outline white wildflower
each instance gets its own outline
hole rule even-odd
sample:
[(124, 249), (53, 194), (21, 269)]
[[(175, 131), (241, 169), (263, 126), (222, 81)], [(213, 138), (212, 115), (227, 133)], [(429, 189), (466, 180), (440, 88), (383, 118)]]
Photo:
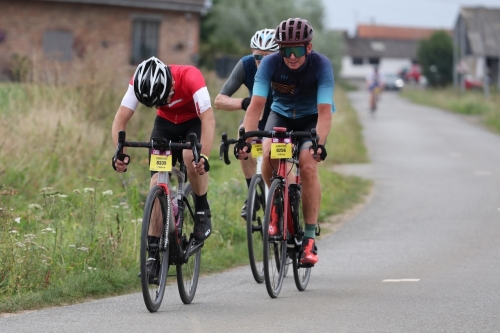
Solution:
[(81, 247), (76, 249), (84, 252), (89, 252), (89, 249), (86, 247)]
[(135, 219), (130, 220), (132, 221), (130, 222), (135, 223), (137, 224), (142, 223), (143, 218), (142, 220), (142, 218), (139, 218)]
[(28, 206), (29, 210), (41, 210), (42, 208), (42, 206), (38, 204), (34, 203), (32, 204), (31, 204)]
[(13, 234), (19, 234), (17, 230), (12, 230), (8, 233)]
[(47, 248), (43, 247), (45, 246), (40, 246), (39, 244), (38, 249), (43, 249), (41, 250), (47, 251)]
[(117, 209), (121, 208), (117, 205), (113, 205), (110, 207)]
[(96, 271), (98, 269), (94, 267), (88, 266), (87, 268), (88, 270), (92, 270)]
[(56, 195), (60, 198), (67, 198), (67, 195), (61, 194)]
[(81, 192), (79, 189), (75, 189), (74, 191), (73, 189), (73, 193), (78, 194), (82, 193)]
[(112, 190), (107, 190), (101, 193), (103, 194), (101, 195), (106, 196), (112, 196), (113, 194)]
[(84, 192), (87, 193), (94, 193), (94, 188), (84, 188)]
[(36, 235), (32, 234), (25, 234), (24, 237), (27, 238), (32, 239), (36, 238)]
[(76, 245), (72, 244), (71, 244), (67, 246), (71, 248), (76, 248)]
[(16, 242), (16, 244), (17, 246), (22, 248), (25, 247), (25, 246), (26, 245), (21, 242)]
[(15, 222), (19, 224), (21, 221), (21, 219), (22, 218), (18, 217), (14, 219), (14, 223)]
[(54, 234), (57, 232), (52, 228), (44, 228), (46, 229), (42, 229), (41, 232), (42, 234), (49, 233), (49, 232)]

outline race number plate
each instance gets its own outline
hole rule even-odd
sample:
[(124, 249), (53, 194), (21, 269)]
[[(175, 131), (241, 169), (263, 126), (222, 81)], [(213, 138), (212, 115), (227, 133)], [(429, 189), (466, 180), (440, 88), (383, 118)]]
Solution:
[(287, 158), (291, 158), (292, 156), (292, 148), (291, 139), (289, 138), (280, 139), (276, 138), (272, 138), (271, 151), (271, 158), (274, 159)]
[(160, 150), (152, 149), (151, 155), (150, 166), (150, 170), (153, 171), (167, 171), (167, 172), (172, 170), (172, 158), (170, 150)]
[(253, 140), (252, 143), (252, 152), (251, 150), (252, 157), (256, 158), (262, 156), (263, 154), (262, 145), (262, 141), (260, 140)]

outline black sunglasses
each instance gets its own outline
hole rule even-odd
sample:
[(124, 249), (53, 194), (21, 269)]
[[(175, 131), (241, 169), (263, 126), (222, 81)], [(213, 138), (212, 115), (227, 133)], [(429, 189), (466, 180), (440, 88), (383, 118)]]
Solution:
[(258, 61), (261, 61), (265, 55), (259, 54), (253, 54), (254, 59)]

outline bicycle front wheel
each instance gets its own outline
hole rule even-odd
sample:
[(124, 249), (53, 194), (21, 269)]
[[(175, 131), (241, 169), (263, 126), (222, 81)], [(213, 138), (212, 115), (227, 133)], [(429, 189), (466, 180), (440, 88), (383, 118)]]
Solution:
[(246, 218), (247, 226), (247, 236), (248, 252), (251, 270), (254, 278), (257, 283), (262, 283), (264, 280), (264, 275), (262, 259), (263, 257), (263, 246), (264, 248), (262, 227), (265, 211), (265, 185), (262, 177), (259, 173), (253, 176), (249, 186), (247, 202), (247, 214)]
[[(285, 270), (285, 266), (287, 247), (287, 243), (282, 234), (284, 229), (284, 196), (282, 182), (280, 179), (275, 179), (271, 184), (268, 194), (263, 229), (263, 257), (264, 275), (266, 284), (266, 288), (270, 297), (275, 299), (279, 294), (282, 286)], [(277, 227), (279, 231), (278, 235), (269, 236), (269, 226), (272, 218), (276, 221)]]
[[(187, 262), (181, 265), (176, 265), (178, 288), (181, 300), (185, 304), (191, 304), (196, 292), (200, 270), (201, 256), (201, 247), (194, 254), (190, 255)], [(194, 217), (188, 207), (188, 202), (190, 207), (194, 210), (195, 204), (195, 195), (190, 184), (187, 184), (184, 189), (185, 206), (183, 214), (184, 218), (183, 223), (183, 234), (181, 238), (181, 245), (183, 252), (188, 251), (189, 241), (189, 235), (185, 232), (192, 232), (194, 228)]]
[[(302, 250), (291, 253), (294, 278), (296, 286), (299, 291), (304, 291), (306, 288), (310, 279), (311, 269), (310, 267), (300, 267), (300, 257)], [(301, 218), (302, 210), (302, 200), (300, 200), (299, 203), (298, 211), (296, 215), (296, 221), (294, 221), (294, 227), (297, 233), (297, 234), (305, 228), (303, 219)]]
[(165, 237), (166, 222), (172, 223), (170, 220), (170, 208), (169, 201), (163, 189), (158, 186), (154, 186), (149, 192), (145, 203), (142, 228), (141, 237), (140, 260), (140, 268), (141, 282), (143, 297), (147, 309), (151, 312), (156, 312), (159, 308), (162, 302), (164, 295), (169, 265), (169, 256), (168, 241)]

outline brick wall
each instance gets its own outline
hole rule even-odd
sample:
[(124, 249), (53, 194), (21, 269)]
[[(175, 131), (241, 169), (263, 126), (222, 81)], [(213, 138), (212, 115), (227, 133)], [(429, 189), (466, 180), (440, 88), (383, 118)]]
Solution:
[(0, 42), (0, 77), (5, 75), (13, 66), (13, 54), (25, 56), (36, 62), (44, 60), (43, 49), (43, 35), (46, 30), (60, 30), (72, 32), (74, 40), (73, 47), (74, 55), (72, 61), (62, 65), (71, 68), (76, 62), (85, 63), (91, 63), (95, 66), (100, 66), (126, 72), (127, 77), (136, 67), (130, 64), (131, 53), (133, 17), (151, 15), (161, 18), (159, 35), (158, 56), (164, 63), (192, 64), (198, 53), (199, 35), (199, 14), (171, 11), (153, 10), (112, 6), (65, 3), (49, 3), (34, 1), (0, 0), (0, 35), (5, 35)]

